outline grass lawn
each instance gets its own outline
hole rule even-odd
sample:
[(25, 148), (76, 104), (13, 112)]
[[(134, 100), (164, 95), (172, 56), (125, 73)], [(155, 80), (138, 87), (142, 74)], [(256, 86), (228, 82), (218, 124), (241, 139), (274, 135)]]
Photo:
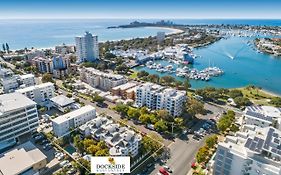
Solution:
[(136, 79), (137, 78), (137, 74), (138, 72), (134, 70), (132, 70), (133, 72), (129, 77), (133, 79)]
[(256, 88), (251, 88), (247, 87), (249, 88), (243, 87), (245, 88), (237, 88), (242, 91), (243, 95), (248, 98), (254, 103), (260, 105), (270, 105), (269, 103), (270, 101), (274, 96), (260, 89)]

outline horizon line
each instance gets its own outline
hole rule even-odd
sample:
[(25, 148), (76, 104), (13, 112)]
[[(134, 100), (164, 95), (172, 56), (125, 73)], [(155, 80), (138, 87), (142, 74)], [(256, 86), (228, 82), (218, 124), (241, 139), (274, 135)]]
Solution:
[(115, 20), (119, 20), (117, 19), (124, 20), (179, 20), (183, 19), (198, 20), (281, 20), (281, 18), (243, 18), (234, 17), (224, 18), (196, 18), (186, 17), (182, 17), (176, 18), (178, 17), (170, 18), (165, 17), (161, 18), (125, 18), (121, 17), (117, 18), (109, 18), (105, 17), (101, 18), (89, 17), (78, 17), (80, 18), (73, 17), (69, 18), (65, 17), (55, 18), (43, 17), (37, 18), (28, 18), (30, 17), (24, 18), (1, 18), (0, 16), (0, 20), (67, 20), (67, 19), (71, 20), (78, 19), (76, 20), (83, 19), (87, 19), (92, 20), (90, 19), (103, 20), (111, 20), (109, 19)]

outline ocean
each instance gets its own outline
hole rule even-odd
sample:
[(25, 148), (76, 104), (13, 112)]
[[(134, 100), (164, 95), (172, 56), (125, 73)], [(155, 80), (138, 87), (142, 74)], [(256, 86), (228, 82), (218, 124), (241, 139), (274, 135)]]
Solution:
[[(194, 68), (201, 69), (209, 66), (209, 62), (214, 65), (224, 70), (224, 75), (213, 78), (208, 82), (198, 81), (191, 81), (193, 88), (200, 88), (208, 86), (231, 88), (253, 85), (259, 86), (268, 91), (281, 95), (281, 58), (257, 52), (245, 43), (255, 38), (236, 37), (232, 37), (225, 40), (221, 40), (209, 46), (193, 50), (197, 56), (201, 56), (195, 60)], [(172, 32), (168, 29), (150, 28), (112, 29), (106, 27), (127, 24), (133, 21), (132, 19), (108, 20), (88, 20), (0, 20), (0, 43), (9, 43), (11, 49), (17, 49), (27, 47), (34, 47), (39, 48), (54, 47), (55, 45), (64, 43), (69, 44), (74, 44), (74, 37), (78, 35), (82, 35), (86, 30), (99, 36), (100, 41), (127, 39), (131, 38), (153, 36), (159, 31), (163, 31), (167, 33)], [(225, 20), (213, 20), (171, 19), (174, 23), (181, 24), (241, 24), (256, 25), (281, 26), (281, 20), (241, 20), (237, 19)], [(148, 70), (144, 67), (139, 67), (138, 70), (144, 69), (152, 73), (157, 73), (152, 70)], [(236, 55), (233, 60), (229, 58), (229, 55)], [(158, 21), (150, 19), (151, 20), (139, 20), (149, 22)], [(161, 73), (161, 76), (166, 75)], [(183, 79), (176, 77), (180, 80)]]

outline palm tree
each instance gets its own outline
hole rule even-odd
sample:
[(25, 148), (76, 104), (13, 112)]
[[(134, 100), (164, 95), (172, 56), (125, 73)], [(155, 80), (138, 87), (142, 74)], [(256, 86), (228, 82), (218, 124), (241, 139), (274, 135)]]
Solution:
[(9, 46), (7, 42), (6, 45), (6, 49), (8, 54), (10, 50), (9, 51)]
[(2, 44), (3, 51), (6, 52), (6, 49), (5, 44)]

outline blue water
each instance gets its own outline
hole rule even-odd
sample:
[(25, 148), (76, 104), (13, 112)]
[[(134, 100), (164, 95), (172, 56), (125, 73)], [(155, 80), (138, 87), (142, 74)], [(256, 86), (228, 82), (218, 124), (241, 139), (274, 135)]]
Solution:
[[(269, 91), (279, 94), (281, 94), (281, 58), (271, 56), (263, 53), (259, 53), (251, 47), (246, 44), (247, 40), (252, 40), (255, 38), (230, 37), (232, 38), (221, 40), (213, 44), (206, 47), (194, 50), (194, 54), (201, 56), (200, 58), (196, 58), (194, 65), (191, 67), (201, 70), (209, 66), (216, 66), (224, 70), (225, 73), (219, 77), (212, 77), (210, 81), (206, 82), (197, 80), (191, 80), (192, 88), (200, 88), (208, 86), (218, 87), (231, 88), (241, 87), (249, 85), (254, 85), (259, 86)], [(137, 70), (145, 70), (153, 74), (159, 74), (160, 76), (169, 75), (175, 76), (174, 77), (179, 80), (184, 80), (183, 78), (177, 77), (173, 74), (163, 73), (161, 74), (152, 69), (149, 69), (145, 67), (138, 67)], [(158, 62), (164, 65), (172, 64), (166, 61), (162, 60)], [(229, 55), (236, 57), (233, 59), (229, 58)]]
[[(245, 86), (251, 84), (258, 86), (275, 93), (281, 94), (281, 58), (277, 58), (266, 54), (258, 53), (246, 44), (247, 41), (255, 38), (245, 38), (233, 37), (226, 40), (222, 40), (204, 48), (197, 49), (193, 52), (202, 57), (195, 60), (194, 68), (201, 69), (209, 66), (209, 61), (216, 66), (222, 68), (225, 72), (224, 76), (212, 78), (210, 82), (196, 81), (191, 81), (194, 88), (198, 88), (208, 86), (231, 88)], [(169, 30), (162, 29), (146, 28), (116, 29), (106, 29), (106, 27), (127, 24), (133, 20), (124, 19), (120, 20), (113, 20), (0, 20), (0, 43), (9, 43), (11, 49), (17, 49), (27, 47), (38, 47), (36, 48), (52, 47), (55, 45), (64, 43), (69, 44), (74, 44), (74, 37), (82, 34), (87, 30), (98, 35), (100, 41), (125, 39), (139, 37), (144, 37), (154, 35), (159, 31), (169, 32)], [(281, 26), (281, 20), (239, 20), (235, 19), (227, 20), (202, 20), (183, 19), (179, 20), (171, 20), (176, 23), (181, 24), (239, 24), (258, 25)], [(141, 20), (140, 21), (154, 22), (158, 20)], [(230, 59), (227, 55), (235, 56), (234, 60)], [(159, 73), (152, 70), (147, 70), (153, 73)], [(143, 67), (138, 69), (144, 69)]]
[(168, 33), (172, 31), (168, 29), (150, 28), (134, 28), (120, 29), (122, 28), (114, 29), (106, 29), (110, 26), (115, 26), (123, 24), (127, 24), (133, 20), (130, 20), (65, 20), (0, 20), (0, 44), (5, 43), (9, 43), (10, 49), (19, 49), (27, 47), (29, 48), (34, 47), (40, 48), (53, 47), (56, 45), (64, 43), (69, 44), (74, 44), (74, 37), (77, 36), (82, 35), (86, 30), (91, 32), (93, 34), (98, 35), (100, 41), (115, 40), (128, 39), (132, 38), (141, 37), (155, 36), (159, 30)]

